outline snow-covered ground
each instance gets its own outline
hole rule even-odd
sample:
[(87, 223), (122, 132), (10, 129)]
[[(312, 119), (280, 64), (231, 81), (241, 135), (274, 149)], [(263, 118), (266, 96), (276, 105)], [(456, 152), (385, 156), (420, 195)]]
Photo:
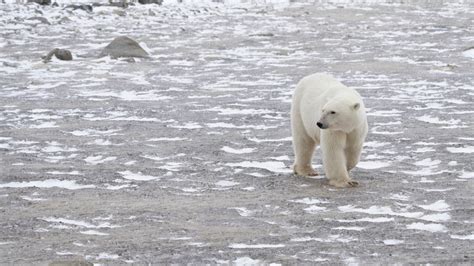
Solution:
[[(127, 8), (95, 7), (92, 13), (58, 7), (30, 5), (0, 4), (0, 264), (33, 264), (67, 260), (112, 264), (124, 263), (229, 264), (376, 264), (399, 263), (472, 264), (474, 233), (473, 207), (474, 99), (473, 22), (474, 6), (467, 1), (431, 2), (420, 5), (366, 5), (332, 1), (338, 4), (279, 4), (287, 1), (242, 1), (258, 3), (251, 8), (213, 3), (202, 7), (191, 4), (139, 5)], [(329, 72), (360, 92), (368, 108), (370, 131), (361, 162), (351, 174), (362, 186), (351, 189), (335, 189), (328, 186), (323, 176), (312, 179), (292, 176), (290, 168), (293, 159), (289, 115), (292, 91), (299, 78), (314, 72)], [(116, 36), (128, 35), (142, 44), (151, 55), (149, 59), (137, 59), (133, 62), (95, 57)], [(41, 57), (54, 48), (65, 48), (72, 52), (74, 60), (43, 63)], [(314, 162), (316, 169), (323, 174), (319, 153)]]

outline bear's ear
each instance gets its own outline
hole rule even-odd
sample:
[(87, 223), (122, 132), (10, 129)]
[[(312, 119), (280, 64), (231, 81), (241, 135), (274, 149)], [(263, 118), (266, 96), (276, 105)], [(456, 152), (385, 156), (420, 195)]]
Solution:
[(360, 103), (357, 103), (353, 105), (353, 109), (356, 110), (358, 110), (360, 107)]

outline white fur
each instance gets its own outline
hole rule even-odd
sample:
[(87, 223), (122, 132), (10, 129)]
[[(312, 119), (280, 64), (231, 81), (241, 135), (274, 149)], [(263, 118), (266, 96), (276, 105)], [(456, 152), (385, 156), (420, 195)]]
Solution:
[[(364, 104), (360, 95), (353, 89), (347, 87), (328, 74), (317, 73), (303, 78), (298, 84), (293, 96), (291, 112), (293, 143), (295, 158), (294, 170), (295, 174), (306, 176), (317, 175), (311, 165), (313, 153), (317, 145), (321, 145), (324, 169), (330, 184), (339, 187), (356, 186), (358, 183), (350, 178), (348, 172), (355, 167), (359, 160), (363, 144), (367, 135), (368, 127)], [(317, 125), (318, 121), (325, 129), (320, 129)]]

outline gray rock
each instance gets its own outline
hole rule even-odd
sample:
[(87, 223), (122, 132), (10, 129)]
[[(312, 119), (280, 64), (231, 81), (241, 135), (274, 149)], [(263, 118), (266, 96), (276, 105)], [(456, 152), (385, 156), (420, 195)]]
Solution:
[(161, 5), (163, 1), (164, 0), (139, 0), (137, 1), (141, 4), (156, 4)]
[(69, 50), (56, 48), (52, 50), (45, 56), (41, 58), (46, 62), (44, 63), (51, 61), (53, 55), (57, 57), (58, 59), (68, 61), (73, 59), (72, 56), (71, 52)]
[(51, 24), (47, 19), (43, 17), (35, 16), (36, 17), (31, 17), (26, 20), (35, 20), (39, 21), (44, 24), (51, 25)]
[(26, 2), (31, 3), (36, 3), (42, 5), (51, 5), (51, 0), (29, 0)]
[(108, 45), (103, 49), (99, 56), (100, 57), (109, 55), (113, 58), (126, 57), (140, 57), (142, 58), (150, 56), (148, 54), (137, 42), (130, 38), (125, 36), (121, 36), (116, 38)]
[(87, 12), (92, 12), (93, 10), (93, 9), (92, 5), (82, 4), (74, 4), (66, 6), (66, 8), (74, 10), (83, 10)]

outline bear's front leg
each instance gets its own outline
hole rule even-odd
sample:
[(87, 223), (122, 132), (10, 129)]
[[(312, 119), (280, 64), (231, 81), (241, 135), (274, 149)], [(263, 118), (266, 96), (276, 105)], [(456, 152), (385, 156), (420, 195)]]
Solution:
[(332, 132), (324, 129), (321, 133), (321, 147), (323, 155), (323, 163), (326, 175), (329, 180), (329, 184), (336, 187), (354, 187), (358, 185), (358, 182), (351, 179), (348, 173), (347, 168), (347, 160), (344, 149), (346, 142), (346, 134), (343, 132)]
[(347, 171), (349, 171), (353, 169), (358, 163), (360, 159), (360, 157), (362, 150), (362, 145), (358, 145), (348, 148), (347, 147), (345, 151), (346, 161), (346, 165)]

